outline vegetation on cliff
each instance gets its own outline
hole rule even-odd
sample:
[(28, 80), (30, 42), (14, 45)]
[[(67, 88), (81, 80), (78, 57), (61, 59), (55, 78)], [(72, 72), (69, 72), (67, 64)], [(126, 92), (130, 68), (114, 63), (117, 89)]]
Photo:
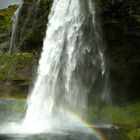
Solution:
[(17, 34), (15, 35), (16, 41), (16, 46), (14, 49), (14, 51), (22, 51), (27, 52), (36, 51), (39, 55), (41, 51), (43, 44), (43, 40), (45, 36), (47, 26), (48, 18), (52, 2), (52, 0), (42, 0), (39, 2), (36, 0), (35, 1), (31, 0), (32, 1), (25, 0), (22, 6), (19, 18), (19, 22), (17, 26)]
[(12, 54), (6, 53), (2, 54), (0, 54), (0, 96), (3, 97), (9, 96), (18, 97), (26, 97), (28, 94), (29, 87), (30, 87), (32, 83), (32, 79), (34, 75), (36, 68), (37, 62), (37, 58), (36, 60), (35, 54), (29, 53), (14, 53)]
[(4, 33), (5, 31), (9, 31), (9, 29), (11, 29), (12, 22), (12, 18), (13, 14), (16, 10), (18, 6), (16, 5), (12, 5), (14, 6), (9, 6), (8, 8), (4, 9), (0, 9), (0, 33)]
[(12, 26), (12, 18), (14, 13), (18, 7), (17, 5), (12, 5), (5, 9), (1, 9), (0, 12), (0, 97), (5, 97), (9, 96), (21, 98), (19, 97), (26, 97), (28, 93), (29, 87), (31, 86), (33, 74), (35, 69), (36, 64), (37, 66), (37, 61), (36, 54), (34, 54), (31, 52), (29, 53), (15, 52), (11, 54), (8, 53), (10, 45), (10, 41)]
[(15, 73), (17, 75), (16, 71), (17, 72), (20, 73), (20, 71), (25, 69), (26, 66), (31, 66), (29, 65), (33, 64), (31, 65), (36, 64), (36, 60), (35, 60), (33, 55), (30, 53), (14, 53), (12, 54), (6, 53), (4, 54), (0, 54), (0, 79), (7, 79), (9, 77), (14, 77)]
[(12, 27), (13, 22), (12, 21), (13, 15), (16, 10), (18, 6), (16, 5), (12, 5), (5, 9), (0, 9), (0, 53), (6, 52), (8, 51), (10, 46), (10, 42)]

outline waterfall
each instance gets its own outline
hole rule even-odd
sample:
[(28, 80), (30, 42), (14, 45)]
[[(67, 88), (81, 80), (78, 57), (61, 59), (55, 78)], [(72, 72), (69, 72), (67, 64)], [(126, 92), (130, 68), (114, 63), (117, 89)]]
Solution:
[[(31, 4), (31, 8), (27, 11), (26, 10), (27, 14), (26, 12), (27, 15), (25, 16), (27, 16), (23, 23), (23, 26), (19, 26), (20, 19), (19, 19), (21, 15), (20, 14), (22, 10), (23, 9), (24, 9), (23, 3), (24, 5), (24, 0), (22, 0), (22, 1), (19, 6), (17, 10), (15, 12), (13, 16), (13, 19), (12, 32), (10, 44), (9, 53), (12, 53), (13, 50), (19, 50), (14, 48), (18, 48), (19, 47), (18, 45), (21, 40), (19, 39), (22, 38), (23, 38), (22, 33), (22, 32), (26, 30), (26, 27), (25, 26), (30, 19), (31, 21), (31, 17), (29, 16), (31, 16), (29, 12), (32, 10), (33, 12), (32, 18), (36, 18), (36, 12), (38, 11), (39, 5), (41, 1), (42, 0), (32, 0), (34, 1), (30, 2)], [(22, 28), (21, 34), (18, 33), (19, 27)]]
[(10, 44), (9, 53), (11, 53), (13, 49), (14, 47), (15, 49), (15, 44), (16, 38), (15, 37), (17, 29), (18, 22), (19, 20), (19, 15), (22, 8), (23, 2), (24, 1), (22, 1), (19, 6), (17, 10), (15, 12), (13, 16), (13, 19), (12, 32)]
[(103, 51), (104, 49), (100, 38), (100, 34), (98, 31), (98, 27), (95, 18), (95, 4), (94, 0), (54, 0), (52, 8), (49, 16), (49, 20), (43, 47), (41, 58), (39, 62), (38, 72), (35, 84), (31, 94), (28, 100), (28, 106), (25, 118), (23, 124), (24, 130), (31, 131), (42, 131), (48, 129), (52, 129), (58, 127), (64, 128), (68, 128), (74, 124), (68, 117), (68, 112), (72, 112), (78, 116), (83, 117), (85, 113), (84, 114), (84, 110), (87, 106), (87, 102), (88, 94), (92, 88), (97, 78), (99, 71), (101, 71), (102, 77), (105, 73), (105, 68)]

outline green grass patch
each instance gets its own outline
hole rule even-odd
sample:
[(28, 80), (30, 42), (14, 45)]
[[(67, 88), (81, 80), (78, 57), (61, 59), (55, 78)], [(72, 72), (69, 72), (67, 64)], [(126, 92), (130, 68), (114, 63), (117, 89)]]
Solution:
[(112, 105), (105, 106), (99, 109), (95, 107), (91, 106), (86, 109), (87, 114), (88, 118), (91, 122), (92, 119), (93, 122), (98, 120), (98, 121), (102, 122), (107, 123), (118, 125), (120, 125), (128, 127), (135, 127), (139, 125), (140, 125), (140, 101), (132, 104), (131, 104), (119, 107), (115, 106), (110, 106)]
[(128, 133), (127, 132), (126, 139), (129, 140), (140, 140), (140, 129), (135, 129), (133, 130)]

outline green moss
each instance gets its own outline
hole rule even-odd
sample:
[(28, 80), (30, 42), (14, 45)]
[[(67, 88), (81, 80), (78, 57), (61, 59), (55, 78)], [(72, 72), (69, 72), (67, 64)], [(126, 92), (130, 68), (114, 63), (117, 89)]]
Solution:
[(85, 111), (87, 115), (88, 116), (86, 116), (89, 121), (95, 120), (97, 117), (97, 109), (93, 106), (89, 106), (91, 107), (87, 107)]
[(15, 12), (18, 6), (16, 5), (12, 5), (14, 6), (10, 6), (6, 9), (0, 9), (0, 32), (8, 31), (11, 27), (12, 26), (12, 22), (10, 22), (14, 12)]
[(127, 134), (126, 139), (129, 140), (140, 140), (140, 129), (135, 129), (131, 131)]
[(140, 102), (136, 102), (135, 104), (132, 104), (124, 107), (123, 110), (123, 111), (128, 113), (129, 114), (129, 118), (130, 117), (134, 120), (135, 124), (140, 124)]
[(10, 76), (13, 76), (13, 74), (16, 70), (17, 72), (19, 71), (23, 69), (25, 69), (23, 68), (31, 64), (33, 65), (37, 63), (37, 62), (33, 54), (29, 53), (14, 53), (12, 54), (6, 53), (4, 54), (0, 54), (0, 79), (6, 79)]
[(104, 107), (102, 110), (101, 108), (100, 115), (101, 116), (103, 116), (102, 119), (104, 122), (113, 123), (113, 124), (122, 125), (131, 125), (135, 124), (135, 121), (130, 116), (129, 112), (126, 111), (122, 108), (110, 106), (108, 106)]
[(109, 105), (107, 106), (102, 107), (101, 109), (97, 109), (97, 108), (91, 106), (86, 109), (87, 111), (88, 116), (89, 120), (92, 120), (93, 122), (97, 120), (102, 121), (100, 122), (115, 124), (124, 126), (129, 127), (135, 127), (140, 124), (140, 102), (137, 102), (132, 104), (119, 107)]

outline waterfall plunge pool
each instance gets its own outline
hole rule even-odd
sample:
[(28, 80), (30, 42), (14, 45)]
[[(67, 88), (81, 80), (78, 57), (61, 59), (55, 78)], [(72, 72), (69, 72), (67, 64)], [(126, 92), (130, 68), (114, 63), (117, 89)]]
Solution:
[[(123, 129), (121, 130), (118, 128), (114, 128), (109, 125), (102, 125), (102, 124), (95, 126), (91, 125), (93, 130), (95, 129), (96, 130), (96, 134), (95, 134), (91, 132), (86, 132), (78, 130), (78, 129), (73, 131), (71, 130), (72, 131), (65, 129), (58, 130), (53, 131), (55, 132), (37, 133), (39, 134), (32, 133), (28, 134), (20, 132), (19, 134), (19, 129), (16, 129), (16, 131), (12, 130), (8, 130), (7, 126), (12, 122), (16, 122), (15, 125), (18, 124), (20, 125), (20, 121), (24, 118), (24, 116), (26, 109), (26, 100), (16, 99), (6, 98), (8, 99), (0, 99), (0, 136), (0, 140), (117, 140), (119, 139), (122, 134), (123, 136), (124, 131)], [(98, 138), (94, 135), (99, 135), (97, 134), (101, 135), (101, 139)], [(4, 128), (7, 131), (3, 132), (5, 131), (2, 132), (1, 130)], [(105, 138), (106, 136), (107, 138), (107, 139)], [(98, 127), (98, 131), (97, 129)], [(102, 131), (102, 135), (101, 133)]]
[(16, 99), (12, 99), (8, 98), (6, 99), (0, 99), (0, 139), (3, 140), (105, 140), (101, 137), (104, 137), (98, 135), (98, 132), (93, 133), (95, 132), (91, 128), (82, 126), (82, 124), (80, 129), (79, 130), (77, 126), (77, 129), (69, 130), (71, 129), (63, 128), (63, 129), (58, 127), (58, 129), (51, 131), (41, 133), (43, 132), (38, 133), (34, 132), (26, 133), (26, 130), (23, 130), (23, 133), (21, 128), (22, 126), (21, 121), (24, 117), (24, 114), (26, 110), (26, 100)]

